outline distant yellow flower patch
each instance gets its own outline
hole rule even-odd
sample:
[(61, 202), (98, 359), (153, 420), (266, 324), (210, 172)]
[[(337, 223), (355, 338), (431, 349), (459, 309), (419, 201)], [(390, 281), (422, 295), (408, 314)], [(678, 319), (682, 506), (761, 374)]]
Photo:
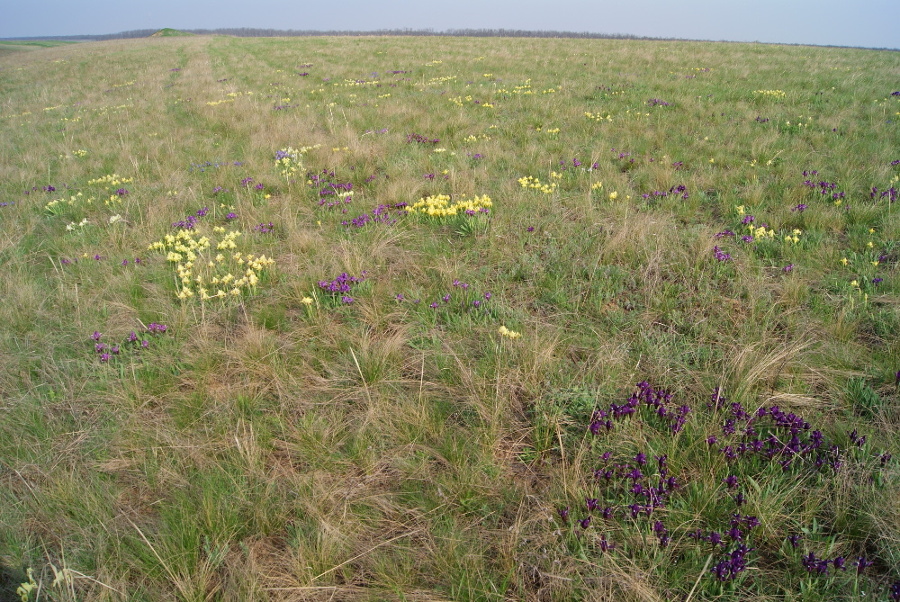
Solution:
[(757, 97), (785, 98), (786, 94), (783, 90), (756, 90), (752, 93)]
[(480, 196), (453, 202), (451, 196), (440, 194), (423, 198), (408, 207), (406, 211), (412, 214), (422, 214), (432, 217), (452, 217), (460, 214), (473, 215), (477, 213), (487, 213), (492, 206), (492, 200), (486, 195)]

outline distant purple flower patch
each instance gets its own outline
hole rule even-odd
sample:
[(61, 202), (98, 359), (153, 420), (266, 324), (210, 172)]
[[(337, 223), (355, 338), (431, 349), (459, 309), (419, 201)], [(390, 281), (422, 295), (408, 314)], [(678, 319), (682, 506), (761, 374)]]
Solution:
[(432, 144), (438, 144), (441, 140), (437, 138), (429, 138), (415, 133), (407, 134), (407, 143)]

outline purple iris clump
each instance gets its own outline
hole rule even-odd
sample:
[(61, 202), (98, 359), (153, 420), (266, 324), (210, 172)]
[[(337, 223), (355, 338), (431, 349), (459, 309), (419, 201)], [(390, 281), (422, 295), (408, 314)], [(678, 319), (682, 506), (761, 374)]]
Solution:
[(364, 270), (358, 278), (345, 273), (343, 273), (336, 278), (330, 281), (325, 280), (317, 282), (319, 287), (327, 292), (336, 293), (346, 293), (350, 292), (353, 286), (365, 280), (367, 274)]
[(672, 187), (667, 191), (660, 191), (656, 190), (651, 192), (642, 194), (642, 198), (650, 200), (660, 198), (664, 198), (670, 196), (680, 196), (681, 199), (686, 200), (691, 197), (685, 185), (677, 185)]
[(828, 571), (828, 566), (829, 562), (826, 560), (817, 558), (814, 552), (809, 552), (808, 554), (802, 557), (801, 562), (805, 569), (810, 573), (826, 574)]
[(710, 403), (706, 405), (709, 408), (719, 410), (723, 409), (728, 400), (722, 393), (720, 387), (716, 386), (710, 398)]
[(753, 549), (748, 547), (744, 544), (740, 544), (729, 554), (722, 560), (710, 569), (718, 581), (723, 582), (734, 580), (743, 572), (747, 569), (748, 563), (747, 556)]
[(662, 521), (657, 520), (653, 526), (653, 530), (657, 537), (659, 541), (660, 547), (666, 548), (670, 542), (670, 538), (668, 534), (668, 531)]
[(151, 322), (147, 327), (148, 332), (155, 334), (160, 334), (164, 333), (168, 330), (168, 326), (160, 323)]
[(720, 262), (725, 262), (731, 260), (731, 255), (723, 251), (716, 245), (713, 250), (715, 259)]
[(437, 138), (430, 138), (415, 133), (407, 134), (407, 143), (412, 143), (414, 142), (422, 144), (438, 144), (441, 140)]
[(349, 220), (342, 220), (342, 225), (355, 228), (362, 228), (370, 224), (384, 224), (391, 225), (397, 222), (406, 212), (407, 203), (402, 202), (391, 204), (379, 204), (369, 213), (365, 213)]
[(857, 569), (857, 574), (861, 574), (866, 568), (873, 565), (874, 561), (870, 560), (863, 556), (858, 557), (856, 565)]
[(200, 217), (205, 217), (209, 211), (208, 207), (204, 207), (196, 212), (196, 214), (187, 216), (184, 220), (172, 223), (172, 227), (188, 230), (193, 230)]
[(872, 187), (870, 193), (870, 197), (872, 200), (876, 200), (879, 198), (887, 198), (891, 204), (892, 203), (896, 202), (898, 192), (896, 188), (892, 187), (885, 190), (879, 192), (879, 189), (876, 187)]

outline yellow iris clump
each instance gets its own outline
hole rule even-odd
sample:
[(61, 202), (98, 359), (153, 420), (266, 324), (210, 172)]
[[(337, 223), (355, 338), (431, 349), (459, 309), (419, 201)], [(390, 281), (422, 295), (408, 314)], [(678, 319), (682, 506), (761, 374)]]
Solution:
[(593, 120), (598, 122), (607, 121), (612, 121), (611, 115), (607, 114), (605, 116), (601, 113), (594, 113), (585, 111), (584, 114), (588, 119)]
[(452, 217), (461, 213), (472, 214), (492, 208), (492, 200), (486, 195), (480, 196), (453, 202), (451, 196), (440, 194), (423, 198), (406, 208), (407, 213), (415, 213), (424, 214), (430, 217)]
[(59, 213), (63, 209), (67, 206), (75, 206), (83, 203), (89, 205), (91, 205), (95, 199), (91, 197), (84, 199), (82, 193), (78, 192), (77, 194), (69, 197), (69, 199), (62, 198), (51, 200), (45, 205), (45, 209), (52, 215)]
[(538, 178), (531, 176), (525, 176), (518, 179), (519, 184), (524, 188), (533, 189), (538, 190), (546, 194), (552, 194), (557, 187), (557, 182), (551, 182), (547, 184), (542, 183)]
[(237, 297), (247, 292), (253, 292), (257, 287), (261, 273), (275, 263), (272, 258), (237, 252), (226, 254), (220, 251), (231, 251), (237, 249), (236, 239), (242, 234), (236, 231), (225, 232), (224, 228), (216, 227), (213, 234), (224, 234), (218, 242), (193, 230), (179, 230), (177, 234), (168, 234), (161, 240), (150, 245), (148, 249), (167, 252), (166, 258), (174, 267), (178, 289), (177, 298), (184, 300), (197, 296), (203, 301), (216, 298)]
[(121, 185), (133, 182), (133, 178), (125, 178), (114, 173), (90, 180), (86, 184), (90, 186), (101, 185), (110, 188), (115, 188)]
[(750, 235), (756, 238), (774, 238), (776, 232), (772, 229), (767, 229), (761, 226), (760, 227), (756, 227), (751, 224), (748, 224), (748, 228)]
[(302, 156), (308, 151), (321, 147), (317, 144), (312, 146), (297, 148), (289, 147), (279, 150), (276, 155), (275, 165), (279, 168), (282, 176), (286, 179), (290, 179), (292, 176), (303, 173), (304, 169), (302, 161)]
[(516, 339), (522, 336), (520, 332), (514, 331), (509, 329), (505, 326), (499, 326), (498, 332), (501, 336), (506, 337), (512, 339)]
[(784, 242), (796, 244), (801, 240), (799, 238), (803, 231), (799, 229), (793, 229), (792, 233), (784, 235)]

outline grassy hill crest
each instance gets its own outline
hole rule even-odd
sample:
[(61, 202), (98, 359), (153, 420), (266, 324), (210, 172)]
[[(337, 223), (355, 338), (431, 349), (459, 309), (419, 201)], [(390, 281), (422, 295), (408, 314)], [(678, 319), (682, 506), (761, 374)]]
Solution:
[(150, 37), (181, 37), (192, 36), (196, 34), (194, 34), (170, 28), (164, 28), (150, 35)]

